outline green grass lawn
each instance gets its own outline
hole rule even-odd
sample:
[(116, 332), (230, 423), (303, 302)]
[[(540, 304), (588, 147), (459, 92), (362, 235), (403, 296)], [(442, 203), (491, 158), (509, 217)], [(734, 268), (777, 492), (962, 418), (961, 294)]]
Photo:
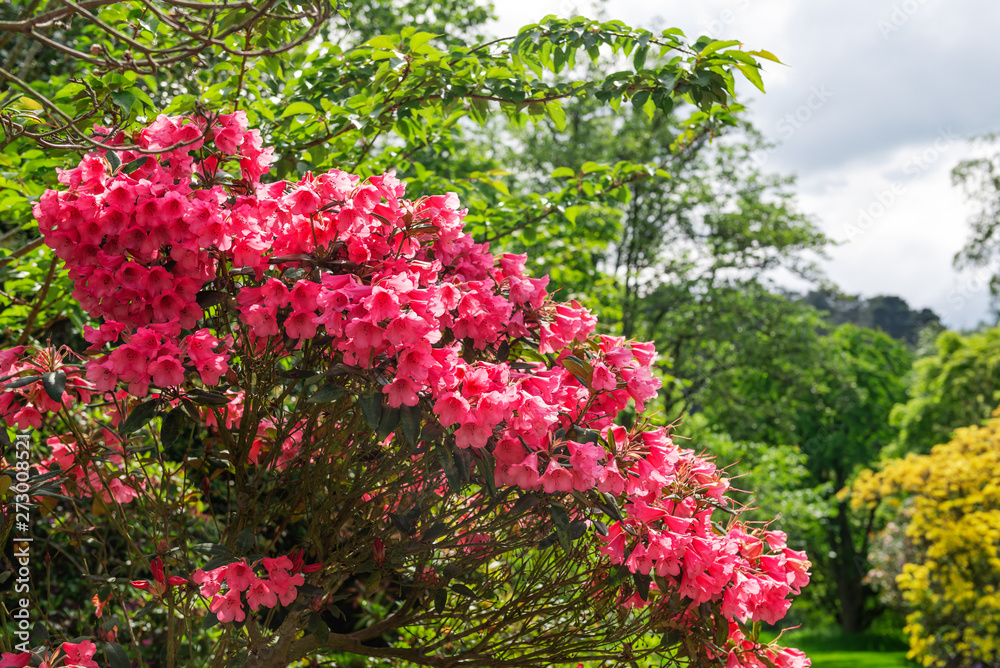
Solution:
[(915, 665), (906, 660), (906, 652), (886, 652), (876, 651), (854, 652), (830, 652), (805, 650), (812, 662), (813, 668), (900, 668), (909, 667)]
[(811, 660), (814, 668), (912, 668), (918, 664), (906, 660), (906, 644), (901, 636), (872, 633), (852, 634), (844, 634), (837, 629), (828, 628), (816, 630), (793, 630), (784, 634), (781, 639), (781, 644), (803, 650)]

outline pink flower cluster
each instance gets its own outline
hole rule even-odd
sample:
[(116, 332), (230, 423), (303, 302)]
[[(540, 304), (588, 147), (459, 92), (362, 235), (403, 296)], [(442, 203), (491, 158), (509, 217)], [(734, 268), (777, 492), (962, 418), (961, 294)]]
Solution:
[[(22, 346), (0, 351), (0, 406), (0, 414), (8, 426), (15, 426), (21, 430), (41, 427), (43, 414), (58, 411), (65, 407), (70, 407), (78, 400), (84, 404), (90, 402), (92, 389), (82, 376), (78, 366), (65, 364), (64, 353), (50, 348), (38, 349)], [(57, 371), (66, 375), (65, 388), (61, 402), (53, 399), (46, 391), (40, 379), (12, 389), (4, 386), (32, 377), (37, 379), (46, 373)]]
[[(299, 587), (304, 584), (304, 575), (323, 568), (320, 564), (304, 565), (302, 554), (298, 552), (291, 555), (274, 558), (263, 558), (259, 563), (267, 573), (267, 579), (260, 578), (257, 573), (258, 564), (251, 565), (244, 561), (236, 561), (208, 572), (196, 570), (190, 579), (195, 583), (201, 585), (200, 594), (210, 600), (209, 609), (216, 614), (220, 622), (244, 621), (246, 617), (245, 605), (251, 612), (263, 608), (275, 608), (279, 603), (284, 606), (290, 605), (297, 597)], [(223, 585), (228, 589), (222, 593)]]
[(71, 434), (48, 437), (47, 442), (51, 449), (51, 456), (38, 462), (41, 473), (55, 469), (56, 464), (62, 473), (62, 492), (67, 495), (75, 495), (68, 487), (73, 486), (79, 496), (99, 496), (106, 503), (126, 504), (138, 498), (141, 483), (125, 472), (124, 447), (119, 436), (107, 429), (102, 429), (101, 434), (105, 451), (100, 458), (103, 466), (99, 465), (78, 448), (76, 438)]
[[(160, 118), (138, 136), (138, 145), (152, 150), (190, 141), (189, 145), (149, 158), (133, 171), (113, 171), (102, 153), (89, 153), (77, 168), (60, 172), (59, 178), (69, 191), (46, 191), (34, 208), (44, 239), (66, 263), (75, 286), (74, 296), (91, 316), (106, 320), (98, 330), (88, 328), (86, 337), (95, 350), (122, 337), (128, 342), (113, 354), (88, 366), (88, 378), (102, 391), (120, 381), (128, 384), (130, 393), (144, 397), (150, 384), (168, 388), (182, 384), (186, 361), (206, 384), (215, 384), (228, 367), (228, 353), (210, 350), (220, 344), (205, 329), (182, 338), (181, 330), (194, 328), (204, 315), (195, 298), (205, 282), (216, 276), (217, 253), (231, 249), (235, 221), (224, 205), (229, 195), (221, 185), (195, 189), (196, 177), (204, 183), (214, 178), (219, 159), (213, 156), (197, 163), (193, 154), (203, 147), (202, 135), (212, 136), (218, 149), (235, 151), (244, 173), (258, 176), (265, 171), (271, 152), (262, 150), (259, 132), (247, 129), (244, 113), (221, 116), (213, 126), (202, 120)], [(118, 158), (127, 163), (144, 156), (125, 150)]]
[(98, 650), (96, 646), (91, 640), (86, 640), (79, 643), (62, 643), (59, 648), (41, 655), (36, 655), (32, 652), (9, 653), (5, 652), (0, 657), (0, 668), (23, 668), (29, 665), (34, 657), (38, 656), (41, 662), (38, 668), (56, 668), (63, 665), (67, 668), (99, 668), (99, 664), (92, 659)]
[[(775, 622), (788, 610), (787, 597), (809, 581), (806, 555), (787, 548), (779, 531), (751, 531), (736, 521), (722, 534), (711, 523), (712, 511), (727, 504), (728, 483), (710, 462), (676, 446), (664, 430), (615, 426), (614, 420), (632, 401), (639, 413), (658, 393), (653, 345), (594, 334), (596, 319), (580, 304), (551, 302), (546, 280), (526, 276), (524, 255), (495, 256), (463, 232), (463, 212), (454, 193), (408, 200), (393, 172), (365, 179), (336, 170), (291, 182), (260, 183), (271, 154), (240, 112), (208, 121), (161, 116), (138, 136), (141, 144), (153, 149), (190, 141), (189, 145), (147, 159), (137, 169), (112, 171), (104, 155), (91, 153), (77, 167), (59, 174), (66, 191), (45, 193), (34, 209), (45, 239), (69, 265), (77, 297), (92, 316), (105, 322), (85, 335), (95, 351), (111, 345), (110, 352), (87, 363), (86, 378), (102, 393), (125, 385), (133, 396), (144, 396), (151, 386), (189, 391), (197, 377), (205, 386), (243, 382), (229, 367), (230, 357), (289, 356), (304, 345), (380, 387), (390, 408), (428, 406), (457, 447), (495, 458), (495, 483), (553, 494), (594, 491), (624, 500), (624, 519), (612, 525), (601, 552), (635, 573), (666, 577), (693, 606), (716, 601), (726, 617)], [(262, 560), (267, 579), (257, 576), (256, 565), (241, 562), (193, 575), (220, 621), (242, 621), (249, 610), (291, 603), (303, 581), (301, 563), (283, 557)], [(279, 465), (286, 464), (301, 448), (298, 426), (284, 424), (288, 444), (268, 444), (270, 423), (258, 423), (251, 461), (258, 461), (263, 445), (281, 447)], [(207, 319), (196, 298), (208, 287), (221, 303), (212, 320)], [(230, 425), (241, 418), (242, 393), (234, 386), (225, 419)], [(774, 655), (776, 666), (796, 666), (796, 655)], [(750, 668), (753, 654), (734, 650), (733, 658)], [(223, 173), (237, 161), (242, 181)], [(139, 156), (125, 150), (117, 158), (125, 164)], [(646, 605), (637, 595), (626, 605)], [(732, 634), (733, 647), (744, 641)]]
[[(625, 521), (613, 523), (601, 551), (615, 564), (623, 564), (634, 573), (649, 574), (653, 572), (676, 585), (678, 591), (695, 605), (722, 597), (722, 609), (726, 617), (774, 623), (783, 617), (791, 601), (786, 598), (808, 583), (808, 561), (803, 553), (786, 548), (786, 536), (780, 531), (749, 532), (737, 521), (722, 535), (714, 529), (711, 518), (718, 504), (724, 504), (728, 481), (720, 476), (714, 465), (689, 450), (680, 450), (661, 429), (634, 433), (617, 426), (604, 430), (604, 439), (614, 443), (618, 454), (607, 467), (593, 467), (598, 490), (626, 496)], [(587, 462), (605, 453), (598, 447)]]
[(155, 596), (162, 597), (171, 587), (187, 584), (188, 580), (179, 576), (165, 576), (164, 568), (164, 564), (161, 558), (157, 557), (150, 561), (150, 570), (153, 575), (152, 583), (147, 580), (131, 581), (131, 585), (139, 589), (146, 590), (150, 590)]
[(195, 371), (205, 385), (217, 385), (221, 376), (228, 370), (228, 342), (215, 338), (208, 329), (203, 328), (181, 339), (178, 320), (141, 327), (134, 332), (127, 332), (121, 323), (104, 324), (98, 329), (86, 328), (85, 338), (92, 344), (91, 349), (100, 349), (104, 345), (123, 337), (128, 341), (109, 354), (87, 364), (86, 376), (100, 392), (110, 391), (119, 383), (127, 383), (129, 394), (140, 397), (147, 395), (150, 384), (163, 388), (181, 386), (185, 376), (185, 363)]

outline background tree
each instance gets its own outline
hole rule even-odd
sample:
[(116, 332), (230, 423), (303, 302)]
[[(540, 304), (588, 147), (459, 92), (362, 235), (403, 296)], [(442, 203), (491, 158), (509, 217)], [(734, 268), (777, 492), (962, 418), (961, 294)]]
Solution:
[(854, 483), (850, 503), (860, 511), (881, 513), (887, 520), (905, 529), (901, 548), (892, 555), (900, 561), (891, 567), (900, 572), (893, 585), (898, 587), (908, 614), (906, 631), (910, 641), (910, 657), (928, 666), (1000, 665), (1000, 649), (997, 642), (1000, 613), (996, 592), (1000, 585), (1000, 569), (997, 564), (996, 547), (1000, 539), (1000, 498), (994, 475), (1000, 462), (1000, 419), (990, 419), (982, 426), (958, 428), (950, 442), (934, 446), (928, 454), (909, 454), (904, 458), (889, 461), (880, 471), (864, 471)]
[(667, 356), (665, 371), (673, 378), (663, 394), (667, 422), (688, 411), (724, 370), (738, 365), (765, 366), (781, 356), (783, 321), (798, 318), (799, 309), (777, 294), (773, 279), (779, 269), (816, 281), (819, 277), (811, 261), (828, 241), (796, 207), (790, 188), (793, 180), (760, 172), (751, 157), (765, 145), (753, 128), (743, 122), (729, 127), (707, 124), (696, 134), (674, 116), (650, 115), (642, 103), (617, 116), (593, 104), (577, 103), (568, 107), (565, 128), (546, 122), (516, 143), (505, 160), (520, 165), (518, 180), (541, 192), (562, 181), (572, 184), (607, 165), (649, 165), (649, 174), (627, 183), (613, 200), (598, 208), (575, 207), (567, 212), (574, 220), (570, 229), (539, 225), (537, 230), (519, 229), (508, 236), (496, 235), (500, 242), (518, 248), (537, 242), (553, 248), (542, 267), (573, 294), (593, 298), (605, 317), (619, 322), (618, 333), (652, 339)]
[[(862, 631), (872, 618), (870, 589), (863, 584), (872, 517), (852, 514), (846, 498), (831, 497), (850, 483), (856, 473), (878, 459), (880, 451), (896, 436), (888, 418), (893, 406), (905, 398), (904, 378), (911, 360), (910, 352), (885, 334), (844, 324), (822, 337), (813, 323), (804, 319), (798, 333), (803, 344), (795, 356), (784, 359), (785, 373), (778, 375), (750, 367), (738, 367), (716, 379), (725, 392), (718, 391), (703, 407), (709, 423), (736, 438), (772, 444), (798, 444), (804, 456), (811, 486), (824, 485), (831, 512), (823, 521), (823, 541), (810, 546), (826, 582), (818, 588), (846, 632)], [(736, 397), (770, 397), (770, 401), (738, 401)]]
[(821, 311), (825, 312), (827, 321), (834, 326), (849, 323), (868, 328), (883, 331), (891, 337), (915, 348), (921, 343), (921, 336), (925, 330), (934, 334), (938, 333), (943, 329), (939, 316), (929, 309), (922, 309), (918, 311), (911, 309), (905, 300), (894, 296), (879, 296), (868, 298), (840, 294), (829, 291), (811, 291), (802, 300)]
[[(952, 171), (952, 182), (961, 187), (977, 209), (970, 221), (972, 232), (964, 247), (955, 255), (954, 264), (960, 268), (978, 268), (990, 276), (990, 289), (993, 296), (995, 311), (1000, 293), (1000, 275), (996, 270), (997, 259), (1000, 254), (1000, 162), (1000, 153), (961, 161)], [(995, 145), (997, 138), (994, 134), (977, 138), (974, 143), (980, 146), (989, 147)]]
[(989, 418), (1000, 402), (1000, 330), (992, 329), (965, 336), (954, 332), (943, 332), (936, 339), (931, 354), (916, 360), (913, 367), (914, 375), (907, 402), (893, 409), (892, 420), (900, 428), (898, 437), (886, 452), (887, 456), (900, 457), (912, 452), (920, 454), (927, 454), (932, 446), (950, 441), (952, 432), (959, 427), (978, 424)]

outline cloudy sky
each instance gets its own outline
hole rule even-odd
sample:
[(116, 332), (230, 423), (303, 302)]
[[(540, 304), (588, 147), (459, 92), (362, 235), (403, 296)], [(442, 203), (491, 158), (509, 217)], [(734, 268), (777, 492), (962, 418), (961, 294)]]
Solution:
[[(978, 151), (968, 141), (971, 137), (1000, 130), (1000, 95), (996, 91), (996, 69), (1000, 61), (1000, 44), (994, 29), (1000, 22), (1000, 3), (976, 0), (611, 0), (604, 4), (606, 16), (649, 29), (677, 26), (692, 38), (702, 34), (742, 41), (747, 48), (772, 50), (788, 67), (768, 63), (764, 77), (766, 96), (746, 85), (743, 90), (755, 124), (780, 147), (767, 156), (766, 168), (798, 175), (799, 203), (838, 244), (824, 265), (828, 275), (848, 293), (901, 295), (915, 308), (932, 307), (950, 327), (972, 327), (987, 317), (988, 293), (984, 271), (955, 271), (951, 260), (966, 240), (971, 206), (949, 177), (954, 164)], [(595, 16), (587, 0), (497, 0), (497, 34), (507, 35), (547, 14)]]

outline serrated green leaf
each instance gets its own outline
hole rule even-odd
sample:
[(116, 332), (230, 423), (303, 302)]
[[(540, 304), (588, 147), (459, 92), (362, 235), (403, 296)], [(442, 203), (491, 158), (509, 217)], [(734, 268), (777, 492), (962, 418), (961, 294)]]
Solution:
[(371, 39), (364, 43), (365, 46), (375, 49), (395, 50), (396, 44), (392, 36), (384, 35), (380, 35)]
[(413, 51), (417, 51), (421, 47), (426, 44), (429, 40), (439, 36), (435, 34), (426, 32), (418, 32), (410, 37), (409, 42), (410, 49)]

